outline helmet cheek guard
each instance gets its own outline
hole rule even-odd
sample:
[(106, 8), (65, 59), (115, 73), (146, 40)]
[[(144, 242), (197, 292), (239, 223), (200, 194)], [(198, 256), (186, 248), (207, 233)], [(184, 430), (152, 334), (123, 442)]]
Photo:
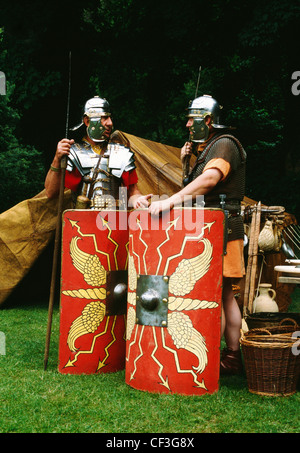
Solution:
[(105, 133), (105, 128), (102, 124), (101, 120), (101, 116), (100, 118), (89, 118), (89, 124), (87, 128), (87, 133), (90, 139), (96, 142), (101, 142), (105, 140), (104, 131)]
[(205, 122), (205, 118), (195, 117), (193, 119), (193, 124), (190, 128), (190, 137), (192, 141), (197, 143), (200, 142), (206, 141), (209, 135), (209, 129)]
[[(87, 127), (87, 134), (93, 141), (98, 142), (102, 142), (108, 139), (105, 136), (105, 128), (101, 121), (102, 117), (107, 117), (111, 116), (109, 102), (104, 98), (100, 98), (99, 96), (95, 96), (86, 102), (84, 107), (83, 118), (87, 116), (89, 120), (89, 124)], [(74, 131), (78, 129), (85, 124), (84, 123), (83, 119), (80, 124), (72, 128), (71, 130)]]

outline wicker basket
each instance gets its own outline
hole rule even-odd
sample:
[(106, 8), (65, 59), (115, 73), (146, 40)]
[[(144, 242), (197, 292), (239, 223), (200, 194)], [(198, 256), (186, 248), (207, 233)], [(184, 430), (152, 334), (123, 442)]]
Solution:
[(291, 313), (285, 312), (287, 313), (279, 312), (276, 313), (272, 312), (263, 312), (259, 313), (255, 313), (248, 315), (245, 319), (249, 329), (268, 327), (284, 324), (293, 324), (293, 320), (296, 324), (300, 324), (300, 313), (295, 313), (291, 312)]
[(295, 338), (292, 338), (292, 334), (297, 329), (285, 326), (285, 328), (254, 329), (242, 334), (240, 342), (242, 349), (249, 392), (261, 395), (274, 396), (286, 396), (294, 394), (297, 389), (297, 384), (300, 374), (300, 355), (293, 354), (292, 347), (295, 343)]
[(300, 326), (294, 324), (293, 326), (281, 325), (263, 328), (252, 329), (245, 333), (243, 339), (248, 340), (271, 343), (282, 340), (286, 341), (290, 341), (293, 345), (296, 339), (292, 338), (294, 331), (300, 331)]

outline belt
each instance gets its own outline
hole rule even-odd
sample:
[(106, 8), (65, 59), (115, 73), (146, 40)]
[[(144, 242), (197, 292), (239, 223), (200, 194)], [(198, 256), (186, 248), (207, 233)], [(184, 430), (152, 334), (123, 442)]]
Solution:
[(100, 195), (95, 195), (90, 204), (91, 208), (102, 209), (112, 209), (117, 208), (121, 206), (120, 200), (116, 200), (106, 196)]
[(240, 215), (241, 213), (241, 208), (240, 204), (235, 204), (225, 203), (224, 207), (223, 205), (222, 207), (219, 202), (218, 204), (212, 203), (208, 203), (208, 205), (205, 204), (205, 207), (221, 208), (228, 211), (229, 214), (227, 215), (230, 217), (235, 217)]

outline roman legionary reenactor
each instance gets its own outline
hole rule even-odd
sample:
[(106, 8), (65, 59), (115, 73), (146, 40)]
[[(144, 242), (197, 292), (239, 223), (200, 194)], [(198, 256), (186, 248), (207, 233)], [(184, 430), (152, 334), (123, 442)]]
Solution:
[[(133, 207), (141, 206), (140, 202), (147, 205), (137, 188), (137, 175), (135, 169), (134, 156), (129, 147), (113, 141), (113, 125), (109, 104), (106, 99), (96, 96), (86, 102), (81, 123), (73, 128), (79, 138), (76, 142), (65, 138), (58, 143), (56, 152), (45, 182), (46, 193), (49, 198), (58, 197), (61, 167), (60, 162), (63, 156), (68, 155), (68, 161), (65, 179), (65, 187), (70, 189), (76, 196), (80, 196), (77, 204), (77, 208), (84, 208), (107, 207), (107, 203), (111, 203), (112, 196), (118, 200), (120, 186), (125, 186), (128, 191), (128, 196)], [(110, 196), (108, 200), (106, 195)]]
[(244, 196), (245, 184), (245, 168), (246, 154), (241, 144), (232, 134), (232, 129), (220, 124), (219, 118), (220, 112), (220, 107), (218, 102), (210, 96), (204, 95), (193, 100), (188, 108), (188, 121), (186, 125), (190, 132), (190, 141), (186, 142), (181, 151), (183, 164), (193, 152), (197, 156), (194, 167), (185, 171), (184, 188), (166, 200), (152, 203), (149, 209), (153, 214), (170, 209), (175, 206), (182, 204), (184, 197), (190, 196), (194, 199), (200, 195), (204, 196), (205, 208), (221, 206), (226, 214), (226, 222), (225, 235), (226, 247), (223, 266), (223, 306), (222, 327), (227, 347), (222, 353), (220, 370), (222, 374), (236, 374), (242, 372), (242, 363), (239, 342), (241, 323), (241, 314), (232, 289), (233, 278), (242, 278), (244, 274), (243, 247), (243, 221), (240, 210), (240, 205)]
[[(74, 195), (75, 209), (63, 212), (62, 237), (61, 306), (59, 356), (59, 372), (77, 374), (85, 373), (110, 372), (122, 369), (125, 365), (125, 342), (127, 291), (128, 238), (127, 223), (127, 199), (132, 207), (148, 206), (147, 196), (143, 197), (137, 187), (137, 174), (135, 169), (134, 156), (129, 146), (112, 140), (113, 125), (108, 101), (96, 96), (86, 102), (81, 123), (72, 130), (81, 135), (78, 140), (64, 138), (58, 143), (56, 152), (45, 182), (46, 193), (49, 198), (58, 196), (60, 184), (61, 160), (64, 156), (68, 157), (65, 175), (65, 188), (71, 189)], [(124, 228), (119, 228), (120, 223)]]
[[(241, 216), (241, 202), (244, 196), (246, 152), (232, 133), (232, 129), (219, 124), (219, 104), (210, 96), (200, 96), (189, 105), (187, 126), (190, 132), (190, 141), (185, 144), (181, 153), (183, 163), (193, 151), (196, 156), (195, 165), (184, 173), (184, 188), (170, 197), (150, 204), (149, 211), (157, 221), (152, 220), (150, 234), (147, 230), (148, 219), (142, 211), (137, 222), (139, 229), (130, 230), (127, 346), (126, 355), (126, 382), (135, 388), (159, 392), (174, 392), (199, 395), (217, 391), (219, 373), (240, 373), (242, 369), (239, 341), (241, 322), (241, 314), (232, 290), (232, 278), (242, 278), (244, 272), (243, 253), (243, 220)], [(220, 340), (224, 332), (227, 348), (219, 356)], [(187, 199), (200, 202), (199, 207), (184, 208)]]

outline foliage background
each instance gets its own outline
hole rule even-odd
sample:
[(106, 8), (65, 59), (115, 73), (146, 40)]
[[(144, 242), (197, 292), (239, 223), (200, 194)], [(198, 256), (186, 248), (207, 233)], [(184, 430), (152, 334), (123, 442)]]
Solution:
[(300, 41), (298, 37), (300, 6), (298, 2), (281, 1), (193, 0), (91, 0), (84, 2), (66, 0), (62, 2), (32, 0), (25, 3), (18, 0), (8, 2), (0, 0), (0, 70), (6, 74), (7, 94), (0, 97), (0, 211), (4, 210), (42, 190), (47, 169), (54, 155), (56, 144), (65, 134), (68, 82), (68, 53), (72, 51), (72, 75), (70, 117), (70, 127), (80, 122), (84, 101), (97, 94), (108, 99), (113, 110), (115, 127), (132, 134), (178, 147), (182, 146), (187, 136), (185, 125), (185, 110), (190, 99), (194, 99), (199, 65), (202, 69), (198, 95), (211, 94), (224, 106), (222, 123), (237, 127), (237, 135), (248, 152), (246, 195), (269, 205), (284, 205), (287, 211), (300, 218), (300, 206), (297, 191), (300, 179), (299, 138), (300, 121), (299, 110), (300, 97), (292, 93), (292, 74), (300, 69)]

